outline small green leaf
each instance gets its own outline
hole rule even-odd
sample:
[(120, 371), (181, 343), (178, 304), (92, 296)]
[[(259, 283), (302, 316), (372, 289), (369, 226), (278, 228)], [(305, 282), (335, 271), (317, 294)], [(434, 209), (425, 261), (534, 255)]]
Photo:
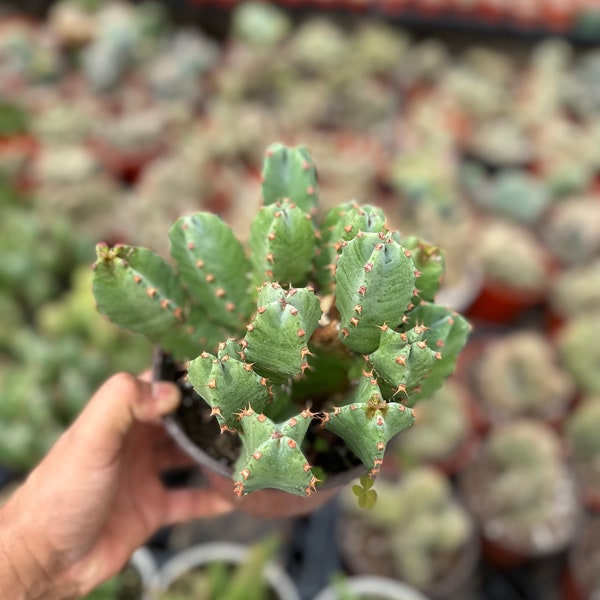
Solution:
[(374, 482), (373, 478), (367, 475), (360, 478), (360, 484), (355, 484), (352, 488), (353, 493), (357, 496), (359, 507), (368, 509), (372, 509), (375, 505), (377, 500), (377, 494), (376, 490), (372, 489)]

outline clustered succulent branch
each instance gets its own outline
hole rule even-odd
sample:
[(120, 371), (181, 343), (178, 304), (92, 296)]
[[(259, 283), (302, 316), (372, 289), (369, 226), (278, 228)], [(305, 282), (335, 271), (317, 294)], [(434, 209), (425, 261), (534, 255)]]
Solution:
[(121, 245), (110, 247), (99, 243), (94, 271), (94, 291), (98, 309), (119, 326), (144, 334), (179, 360), (188, 360), (187, 375), (189, 382), (210, 407), (222, 430), (239, 433), (243, 446), (234, 471), (234, 489), (240, 496), (268, 486), (299, 495), (312, 494), (319, 482), (302, 449), (310, 424), (316, 420), (336, 435), (366, 465), (372, 477), (378, 473), (388, 441), (415, 421), (411, 407), (419, 398), (431, 395), (454, 369), (455, 359), (466, 341), (469, 326), (463, 317), (433, 301), (443, 273), (444, 255), (438, 248), (414, 237), (403, 240), (399, 233), (388, 230), (382, 209), (352, 201), (331, 209), (318, 225), (318, 179), (312, 158), (304, 146), (289, 148), (276, 142), (267, 149), (263, 171), (263, 206), (252, 223), (247, 247), (239, 241), (225, 223), (211, 213), (198, 213), (178, 219), (170, 230), (171, 256), (175, 266), (147, 249)]

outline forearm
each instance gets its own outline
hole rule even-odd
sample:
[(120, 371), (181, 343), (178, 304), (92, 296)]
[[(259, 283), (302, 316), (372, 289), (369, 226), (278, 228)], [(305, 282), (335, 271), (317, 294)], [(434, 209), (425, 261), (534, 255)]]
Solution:
[(51, 552), (45, 548), (44, 535), (42, 531), (37, 531), (29, 516), (20, 512), (18, 498), (13, 498), (0, 509), (0, 600), (71, 600), (77, 596), (73, 586), (66, 583), (61, 576)]

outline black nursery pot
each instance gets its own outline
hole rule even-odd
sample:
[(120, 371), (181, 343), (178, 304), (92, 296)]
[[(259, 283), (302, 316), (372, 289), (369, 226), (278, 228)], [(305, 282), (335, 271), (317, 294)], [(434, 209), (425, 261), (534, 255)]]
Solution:
[[(164, 417), (164, 426), (180, 447), (196, 462), (208, 484), (241, 510), (256, 517), (267, 518), (290, 517), (308, 514), (328, 502), (349, 482), (365, 474), (367, 470), (357, 458), (344, 449), (324, 455), (322, 467), (327, 474), (326, 480), (310, 496), (299, 496), (275, 489), (264, 489), (241, 496), (234, 494), (233, 475), (233, 466), (238, 456), (241, 443), (237, 435), (226, 432), (222, 433), (216, 420), (211, 414), (211, 408), (186, 380), (186, 370), (184, 365), (176, 361), (168, 354), (157, 348), (154, 355), (153, 379), (176, 382), (182, 393), (182, 401), (176, 411)], [(310, 460), (312, 466), (317, 464), (314, 460)]]

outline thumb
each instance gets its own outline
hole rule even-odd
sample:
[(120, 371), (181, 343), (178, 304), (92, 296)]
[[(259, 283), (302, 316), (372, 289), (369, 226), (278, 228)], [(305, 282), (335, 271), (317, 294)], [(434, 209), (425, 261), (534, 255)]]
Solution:
[(120, 452), (128, 433), (136, 422), (159, 422), (161, 416), (176, 409), (180, 401), (181, 395), (179, 389), (174, 383), (163, 381), (150, 383), (127, 373), (118, 373), (106, 381), (92, 397), (73, 425), (73, 429), (85, 440), (88, 452), (98, 452), (105, 455)]

